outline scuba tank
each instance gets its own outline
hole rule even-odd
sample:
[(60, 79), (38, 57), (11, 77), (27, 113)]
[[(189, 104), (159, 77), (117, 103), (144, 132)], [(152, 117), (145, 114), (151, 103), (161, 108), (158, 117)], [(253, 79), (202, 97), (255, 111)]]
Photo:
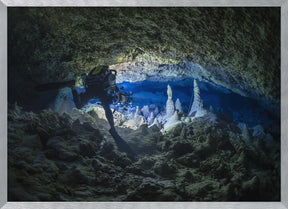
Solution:
[(116, 86), (116, 78), (117, 72), (114, 70), (109, 70), (109, 67), (106, 65), (102, 65), (104, 66), (98, 66), (92, 69), (86, 77), (84, 78), (83, 83), (85, 83), (85, 88), (93, 87), (97, 87), (98, 86), (103, 88), (104, 89), (111, 88), (111, 86)]
[[(85, 89), (91, 87), (97, 87), (109, 90), (110, 89), (116, 86), (116, 78), (117, 72), (114, 70), (109, 70), (109, 66), (105, 65), (101, 65), (103, 66), (98, 66), (94, 68), (90, 71), (88, 75), (84, 74), (81, 75), (82, 82)], [(35, 90), (40, 91), (46, 91), (54, 89), (58, 89), (66, 87), (70, 87), (75, 85), (75, 80), (70, 80), (68, 81), (42, 84), (35, 87)]]

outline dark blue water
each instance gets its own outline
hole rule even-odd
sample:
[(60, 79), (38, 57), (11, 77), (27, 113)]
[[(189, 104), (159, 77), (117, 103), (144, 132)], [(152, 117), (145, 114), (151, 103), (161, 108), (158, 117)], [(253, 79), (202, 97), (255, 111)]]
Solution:
[[(280, 133), (280, 105), (278, 110), (269, 111), (256, 100), (238, 95), (225, 88), (213, 84), (201, 82), (198, 82), (201, 97), (207, 110), (211, 105), (217, 115), (217, 116), (229, 122), (246, 123), (248, 127), (252, 128), (254, 126), (259, 124), (263, 126), (265, 129), (275, 133)], [(133, 102), (132, 106), (138, 106), (141, 108), (145, 105), (157, 105), (160, 111), (163, 111), (165, 107), (167, 99), (167, 84), (171, 86), (173, 93), (173, 101), (175, 102), (178, 97), (181, 101), (183, 110), (187, 114), (193, 102), (193, 79), (185, 79), (187, 80), (165, 82), (145, 81), (130, 83), (126, 82), (118, 84), (118, 87), (124, 86), (124, 91), (133, 91)], [(59, 90), (53, 90), (39, 93), (37, 97), (28, 99), (26, 103), (20, 104), (27, 110), (37, 112), (47, 108), (52, 108)]]
[[(260, 124), (265, 127), (278, 126), (280, 127), (280, 119), (277, 115), (279, 114), (267, 110), (256, 100), (238, 95), (225, 88), (207, 83), (201, 82), (197, 82), (200, 89), (201, 97), (207, 110), (211, 105), (216, 113), (218, 115), (231, 122), (241, 122), (245, 123), (250, 127)], [(182, 81), (162, 82), (144, 81), (132, 83), (124, 82), (125, 83), (116, 84), (120, 87), (123, 86), (125, 91), (133, 91), (133, 106), (143, 107), (145, 105), (156, 104), (160, 109), (165, 107), (167, 99), (167, 84), (171, 86), (173, 93), (173, 101), (175, 102), (178, 97), (181, 101), (184, 112), (188, 113), (189, 108), (192, 104), (193, 100), (193, 79), (187, 79)]]

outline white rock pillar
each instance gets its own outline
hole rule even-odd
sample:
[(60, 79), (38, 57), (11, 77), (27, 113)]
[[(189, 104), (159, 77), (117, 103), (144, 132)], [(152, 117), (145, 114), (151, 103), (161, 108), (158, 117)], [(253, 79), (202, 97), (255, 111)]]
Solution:
[(175, 109), (174, 107), (174, 103), (172, 99), (172, 90), (170, 86), (171, 85), (167, 85), (167, 94), (168, 98), (166, 104), (166, 119), (170, 118), (174, 113)]
[(152, 124), (148, 126), (148, 128), (153, 127), (155, 124), (158, 128), (159, 126), (159, 124), (157, 118), (154, 118), (154, 120)]
[(151, 111), (150, 115), (147, 120), (148, 125), (151, 125), (153, 123), (154, 119), (154, 113), (152, 112)]
[(200, 90), (198, 86), (198, 84), (195, 78), (194, 80), (194, 97), (193, 104), (190, 111), (189, 112), (188, 116), (194, 116), (198, 117), (203, 115), (206, 114), (206, 110), (204, 108), (203, 101), (201, 99), (200, 94)]
[(182, 124), (182, 121), (179, 120), (179, 117), (177, 111), (175, 111), (173, 115), (168, 120), (164, 125), (162, 131), (162, 132), (169, 131), (179, 125)]
[(180, 101), (178, 97), (175, 103), (175, 109), (178, 110), (178, 113), (183, 113), (182, 106), (182, 105)]
[(141, 109), (141, 111), (145, 119), (147, 119), (150, 115), (149, 107), (150, 106), (146, 105)]

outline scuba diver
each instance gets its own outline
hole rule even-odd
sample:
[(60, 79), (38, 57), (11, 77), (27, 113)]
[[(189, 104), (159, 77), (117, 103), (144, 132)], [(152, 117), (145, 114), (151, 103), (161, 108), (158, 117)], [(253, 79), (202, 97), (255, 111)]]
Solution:
[(132, 100), (129, 95), (126, 95), (119, 91), (119, 89), (116, 84), (116, 78), (117, 72), (114, 70), (110, 70), (107, 65), (102, 65), (94, 68), (90, 71), (88, 75), (82, 73), (81, 77), (85, 91), (78, 94), (75, 88), (75, 80), (58, 83), (52, 83), (41, 85), (36, 87), (37, 90), (43, 91), (43, 90), (67, 87), (67, 86), (71, 88), (75, 105), (79, 110), (85, 105), (92, 99), (99, 99), (103, 108), (104, 108), (106, 117), (110, 126), (110, 133), (114, 139), (119, 151), (125, 152), (129, 158), (134, 159), (135, 154), (126, 141), (121, 138), (117, 132), (114, 125), (113, 114), (110, 108), (111, 103), (117, 104), (121, 102), (125, 103)]

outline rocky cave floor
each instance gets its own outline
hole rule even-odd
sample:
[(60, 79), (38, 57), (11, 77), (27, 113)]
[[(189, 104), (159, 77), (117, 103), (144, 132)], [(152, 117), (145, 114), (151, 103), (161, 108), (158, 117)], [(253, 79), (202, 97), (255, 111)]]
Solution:
[(191, 123), (176, 128), (164, 136), (156, 126), (149, 128), (145, 124), (136, 130), (125, 128), (116, 128), (120, 135), (125, 139), (138, 154), (138, 158), (132, 162), (125, 154), (118, 152), (108, 131), (109, 125), (105, 120), (99, 119), (93, 111), (84, 114), (80, 113), (72, 115), (64, 114), (60, 115), (52, 110), (44, 110), (40, 113), (26, 112), (16, 105), (10, 105), (8, 113), (8, 201), (280, 201), (280, 143), (275, 140), (272, 144), (267, 142), (261, 137), (251, 137), (249, 141), (243, 139), (240, 129), (235, 124), (226, 122), (218, 118), (216, 124), (204, 117), (199, 118)]

